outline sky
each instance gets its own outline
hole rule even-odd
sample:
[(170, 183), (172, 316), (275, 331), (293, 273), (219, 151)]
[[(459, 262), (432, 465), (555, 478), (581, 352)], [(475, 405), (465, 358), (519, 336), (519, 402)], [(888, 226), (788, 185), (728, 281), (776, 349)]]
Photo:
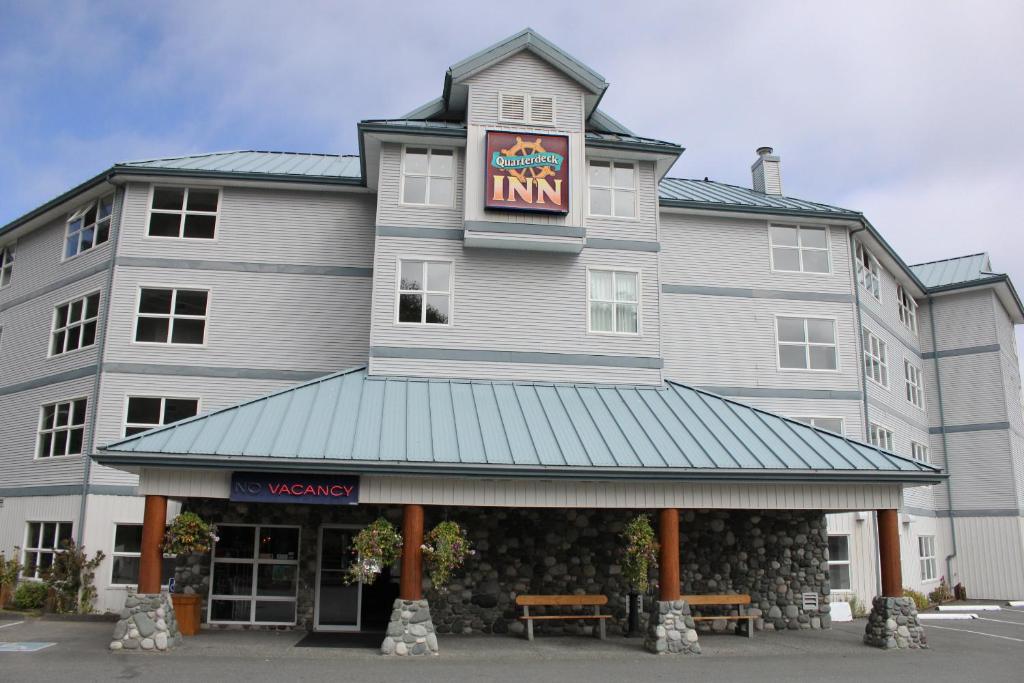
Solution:
[(0, 0), (0, 225), (119, 161), (232, 149), (357, 153), (356, 124), (360, 119), (396, 117), (440, 95), (445, 70), (453, 63), (529, 25), (604, 76), (611, 85), (600, 106), (638, 134), (677, 142), (687, 149), (670, 176), (704, 178), (748, 186), (755, 147), (771, 145), (781, 157), (785, 194), (863, 211), (909, 264), (988, 250), (996, 271), (1009, 272), (1024, 292), (1024, 248), (1017, 203), (1024, 186), (1024, 3), (1018, 1), (700, 2), (397, 2), (180, 0), (64, 2)]

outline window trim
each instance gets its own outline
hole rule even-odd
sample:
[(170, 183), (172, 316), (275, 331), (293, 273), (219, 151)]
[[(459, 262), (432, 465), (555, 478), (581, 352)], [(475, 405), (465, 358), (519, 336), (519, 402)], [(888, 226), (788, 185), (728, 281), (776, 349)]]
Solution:
[[(838, 338), (839, 333), (838, 316), (793, 314), (783, 313), (775, 313), (773, 317), (774, 327), (776, 370), (780, 372), (812, 372), (817, 373), (840, 374), (842, 370), (841, 356)], [(830, 320), (833, 324), (833, 348), (835, 349), (836, 363), (836, 369), (814, 368), (786, 368), (781, 365), (781, 344), (796, 345), (796, 342), (779, 342), (779, 327), (778, 322), (780, 318), (796, 318), (806, 320)], [(810, 341), (801, 344), (806, 347), (810, 347)], [(825, 344), (815, 343), (814, 346), (828, 346)]]
[[(586, 266), (586, 317), (587, 335), (610, 337), (640, 338), (644, 337), (643, 320), (643, 272), (641, 268), (593, 266)], [(591, 275), (593, 271), (614, 273), (619, 272), (637, 274), (637, 332), (602, 331), (596, 331), (592, 329), (591, 314)]]
[[(852, 533), (828, 533), (828, 537), (842, 537), (846, 539), (847, 547), (847, 560), (833, 560), (831, 553), (828, 562), (828, 566), (830, 574), (830, 588), (832, 592), (847, 594), (855, 593), (854, 582)], [(840, 565), (846, 565), (848, 569), (850, 588), (838, 588), (831, 586), (831, 568), (833, 564)]]
[[(768, 222), (768, 238), (770, 269), (771, 273), (790, 274), (802, 274), (816, 276), (833, 276), (832, 259), (831, 229), (826, 225), (820, 225), (796, 223), (782, 223)], [(798, 232), (798, 246), (794, 247), (790, 246), (780, 245), (780, 248), (797, 249), (801, 270), (789, 270), (776, 267), (774, 259), (774, 251), (776, 247), (772, 239), (772, 227), (781, 227), (796, 228)], [(803, 252), (805, 248), (800, 245), (800, 238), (799, 234), (802, 229), (823, 229), (826, 237), (826, 245), (824, 249), (813, 247), (806, 248), (812, 251), (824, 251), (826, 255), (828, 270), (823, 272), (803, 270)]]
[[(62, 301), (54, 305), (49, 338), (47, 358), (67, 357), (79, 351), (92, 348), (96, 346), (103, 330), (99, 324), (102, 312), (103, 294), (101, 290), (97, 289), (86, 294)], [(62, 306), (69, 306), (76, 301), (83, 300), (83, 315), (85, 311), (85, 301), (94, 294), (99, 296), (97, 307), (97, 314), (95, 318), (83, 318), (76, 327), (81, 328), (94, 319), (96, 323), (96, 335), (92, 344), (85, 346), (80, 346), (73, 350), (54, 353), (53, 338), (58, 330), (56, 326), (58, 309)], [(65, 325), (62, 330), (67, 331), (69, 326)]]
[[(13, 272), (17, 254), (17, 241), (14, 241), (0, 246), (0, 289), (5, 289), (13, 285)], [(3, 284), (3, 275), (4, 271), (9, 273), (7, 284)]]
[[(860, 240), (854, 242), (855, 246), (854, 248), (855, 276), (857, 280), (857, 285), (863, 287), (877, 302), (882, 303), (882, 279), (881, 275), (882, 269), (880, 263)], [(858, 256), (858, 250), (866, 255), (868, 259), (868, 270), (877, 282), (877, 294), (869, 288), (865, 283), (866, 278), (862, 278), (863, 264)]]
[[(864, 374), (867, 379), (878, 386), (886, 390), (890, 390), (890, 368), (888, 362), (889, 355), (888, 350), (888, 344), (877, 334), (871, 331), (866, 325), (862, 327), (862, 334), (863, 356), (862, 361), (865, 365)], [(884, 382), (875, 379), (867, 369), (866, 365), (868, 357), (879, 363), (879, 367), (884, 370), (884, 374), (880, 369), (879, 376), (886, 381)], [(879, 347), (884, 354), (884, 358), (874, 355), (871, 351), (870, 339), (873, 338), (878, 341)]]
[[(926, 411), (926, 406), (924, 377), (922, 368), (914, 364), (908, 357), (904, 357), (904, 361), (905, 391), (904, 396), (909, 403), (919, 410)], [(911, 383), (911, 368), (915, 371), (917, 379), (916, 383)], [(913, 390), (919, 398), (919, 402), (916, 402), (909, 397)]]
[[(900, 321), (906, 329), (913, 333), (916, 338), (919, 334), (918, 315), (919, 306), (914, 298), (909, 295), (902, 284), (897, 284), (897, 295), (898, 314)], [(904, 305), (909, 302), (909, 306)]]
[[(639, 191), (640, 182), (639, 161), (631, 161), (600, 156), (588, 156), (586, 160), (586, 217), (605, 220), (615, 220), (635, 222), (639, 221)], [(614, 178), (614, 164), (632, 165), (634, 184), (632, 191), (634, 212), (632, 216), (618, 216), (614, 214), (615, 204), (614, 196), (617, 188), (613, 185), (609, 186), (597, 186), (597, 189), (606, 189), (611, 191), (612, 201), (610, 214), (596, 214), (591, 211), (591, 186), (589, 170), (593, 161), (610, 163)]]
[[(455, 307), (454, 282), (455, 272), (455, 263), (453, 259), (449, 258), (407, 256), (399, 255), (396, 259), (394, 282), (394, 309), (393, 322), (394, 326), (433, 329), (448, 329), (454, 327)], [(426, 263), (449, 263), (449, 289), (447, 293), (449, 297), (449, 314), (447, 323), (424, 323), (421, 315), (421, 322), (403, 322), (399, 320), (401, 289), (401, 273), (403, 261), (420, 261)], [(443, 294), (436, 290), (427, 290), (426, 288), (421, 291), (424, 296), (424, 311), (425, 309), (425, 297), (429, 294)]]
[[(935, 534), (918, 534), (918, 550), (921, 581), (924, 584), (937, 582), (939, 578), (938, 573), (937, 557), (936, 553)], [(928, 545), (930, 545), (930, 555), (925, 555), (923, 551), (922, 542), (923, 539), (929, 539)], [(925, 568), (927, 565), (931, 570), (931, 576), (926, 576)]]
[[(61, 245), (61, 264), (81, 256), (87, 252), (94, 251), (104, 244), (110, 243), (113, 236), (113, 219), (115, 211), (117, 197), (116, 192), (108, 192), (97, 197), (69, 214), (66, 219), (64, 235)], [(67, 256), (66, 252), (68, 239), (70, 235), (70, 228), (72, 221), (79, 217), (83, 217), (94, 205), (97, 210), (97, 219), (94, 226), (100, 223), (98, 216), (100, 203), (109, 197), (111, 204), (111, 211), (107, 228), (108, 232), (107, 237), (104, 241), (98, 244), (95, 241), (95, 233), (92, 247), (82, 250), (81, 245), (81, 231), (87, 226), (83, 226), (79, 231), (78, 240), (78, 248), (75, 254)]]
[[(60, 525), (68, 525), (70, 529), (69, 535), (72, 540), (74, 536), (74, 520), (42, 520), (29, 518), (24, 521), (23, 543), (20, 549), (22, 568), (18, 575), (18, 580), (39, 581), (43, 580), (40, 575), (38, 557), (36, 562), (34, 576), (27, 576), (23, 573), (28, 565), (27, 560), (28, 553), (32, 552), (38, 554), (45, 552), (55, 555), (63, 551), (59, 547), (49, 548), (40, 547), (39, 545), (29, 546), (28, 539), (28, 532), (31, 524), (58, 524), (55, 536), (55, 543), (59, 543), (60, 535)], [(40, 527), (40, 537), (43, 531)]]
[[(221, 213), (223, 198), (223, 188), (219, 186), (209, 186), (201, 184), (188, 184), (184, 185), (169, 183), (150, 183), (148, 194), (146, 219), (143, 230), (143, 239), (149, 239), (162, 241), (179, 240), (185, 240), (191, 243), (200, 243), (204, 244), (217, 242), (221, 232)], [(214, 233), (213, 238), (188, 237), (184, 236), (184, 217), (190, 213), (197, 215), (215, 216)], [(218, 196), (217, 203), (217, 208), (216, 212), (198, 211), (191, 211), (187, 210), (188, 193), (191, 188), (206, 190), (215, 190)], [(153, 209), (153, 201), (156, 187), (164, 188), (185, 189), (181, 210)], [(153, 213), (164, 214), (178, 214), (182, 217), (179, 223), (179, 236), (150, 235), (150, 227)]]
[[(892, 453), (895, 453), (895, 430), (885, 424), (873, 420), (869, 420), (868, 425), (868, 445), (881, 450)], [(872, 427), (888, 433), (890, 437), (891, 444), (887, 445), (878, 445), (873, 442), (871, 435)]]
[[(120, 526), (134, 526), (143, 527), (142, 523), (136, 522), (127, 522), (113, 521), (111, 532), (110, 557), (111, 559), (108, 586), (115, 589), (121, 589), (137, 587), (138, 582), (132, 583), (124, 583), (116, 582), (114, 578), (114, 558), (121, 557), (136, 557), (141, 558), (141, 546), (139, 552), (116, 551), (116, 546), (117, 528)], [(167, 589), (170, 577), (161, 576), (161, 588)], [(161, 559), (167, 559), (174, 558), (174, 555), (163, 553)]]
[[(497, 120), (499, 124), (525, 125), (550, 129), (557, 128), (558, 117), (557, 96), (553, 94), (535, 93), (544, 97), (550, 97), (552, 104), (552, 119), (550, 123), (533, 121), (532, 100), (534, 93), (530, 91), (506, 90), (499, 90), (497, 96)], [(512, 119), (504, 116), (503, 97), (507, 95), (524, 97), (523, 114), (523, 119)]]
[[(130, 341), (132, 345), (180, 348), (208, 348), (209, 331), (211, 320), (211, 311), (213, 296), (212, 287), (200, 284), (192, 285), (175, 285), (138, 283), (136, 287), (136, 292)], [(141, 303), (141, 293), (145, 289), (169, 289), (175, 292), (179, 290), (194, 291), (205, 291), (207, 295), (206, 315), (202, 317), (205, 321), (203, 340), (201, 344), (174, 343), (170, 341), (173, 331), (173, 325), (169, 326), (168, 333), (168, 341), (164, 342), (144, 341), (136, 341), (137, 331), (140, 316), (139, 307)], [(175, 300), (172, 296), (171, 313), (166, 316), (170, 318), (175, 317), (173, 312)], [(200, 316), (180, 316), (187, 319), (198, 319)], [(145, 314), (154, 317), (161, 317), (165, 314)]]
[[(456, 209), (458, 204), (457, 200), (459, 171), (458, 162), (458, 148), (440, 145), (403, 143), (401, 148), (400, 169), (398, 193), (398, 202), (400, 206), (413, 208), (428, 209)], [(451, 202), (447, 204), (422, 203), (408, 202), (405, 198), (406, 157), (406, 150), (410, 147), (428, 150), (427, 170), (425, 174), (413, 174), (412, 177), (427, 177), (426, 197), (430, 197), (430, 178), (451, 178), (452, 184)], [(430, 176), (430, 159), (434, 150), (450, 151), (452, 155), (452, 176)]]
[[(33, 461), (50, 461), (56, 458), (63, 458), (82, 457), (86, 450), (86, 437), (89, 432), (89, 419), (90, 401), (88, 395), (78, 395), (70, 398), (46, 402), (39, 404), (37, 424), (37, 432), (33, 457)], [(72, 404), (81, 400), (86, 401), (84, 421), (81, 426), (83, 432), (82, 441), (82, 451), (78, 453), (66, 453), (62, 455), (55, 455), (39, 456), (43, 432), (43, 420), (46, 406), (57, 406), (65, 403)], [(69, 423), (66, 427), (56, 428), (47, 431), (52, 434), (61, 431), (71, 431), (72, 427), (70, 420), (74, 418), (69, 416)]]
[[(798, 414), (788, 416), (790, 419), (815, 428), (841, 437), (846, 439), (845, 430), (845, 417), (836, 415), (808, 415)], [(815, 426), (811, 421), (817, 419), (825, 419), (840, 420), (841, 432), (833, 432), (822, 427)], [(803, 420), (808, 420), (808, 422), (803, 422)]]
[(183, 418), (177, 421), (169, 423), (163, 423), (149, 427), (149, 429), (154, 429), (165, 426), (169, 424), (177, 424), (180, 422), (202, 414), (203, 397), (199, 396), (158, 395), (148, 394), (137, 394), (125, 393), (123, 403), (123, 418), (121, 424), (122, 439), (132, 438), (125, 433), (129, 426), (145, 426), (140, 423), (135, 423), (129, 424), (128, 419), (130, 401), (132, 398), (155, 399), (161, 399), (161, 418), (165, 414), (166, 400), (179, 400), (196, 401), (197, 405), (195, 415), (188, 418)]
[[(917, 462), (931, 465), (929, 449), (927, 445), (913, 440), (911, 440), (911, 459)], [(917, 452), (919, 448), (923, 453), (923, 458), (917, 457)]]

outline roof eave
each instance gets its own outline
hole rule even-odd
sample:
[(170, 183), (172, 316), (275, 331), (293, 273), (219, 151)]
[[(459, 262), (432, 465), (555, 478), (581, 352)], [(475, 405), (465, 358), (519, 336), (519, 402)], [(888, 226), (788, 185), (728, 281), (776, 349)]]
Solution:
[(244, 180), (325, 185), (364, 186), (363, 178), (359, 177), (327, 176), (313, 176), (236, 171), (228, 172), (205, 170), (170, 168), (154, 168), (134, 166), (116, 166), (112, 168), (111, 177), (118, 176), (156, 176)]
[(718, 211), (732, 213), (740, 213), (802, 217), (860, 222), (861, 214), (850, 212), (818, 211), (778, 207), (763, 207), (759, 206), (727, 204), (712, 202), (703, 202), (687, 200), (665, 199), (659, 199), (659, 207), (668, 208), (701, 210), (702, 211)]
[(1, 237), (45, 214), (77, 196), (110, 179), (114, 171), (113, 167), (103, 171), (34, 209), (0, 227), (0, 237)]
[(987, 278), (935, 286), (927, 289), (928, 294), (939, 294), (952, 292), (960, 290), (968, 290), (977, 288), (996, 287), (1000, 285), (1005, 285), (1009, 299), (1015, 304), (1016, 308), (1014, 322), (1018, 324), (1024, 323), (1024, 305), (1008, 274), (999, 274)]

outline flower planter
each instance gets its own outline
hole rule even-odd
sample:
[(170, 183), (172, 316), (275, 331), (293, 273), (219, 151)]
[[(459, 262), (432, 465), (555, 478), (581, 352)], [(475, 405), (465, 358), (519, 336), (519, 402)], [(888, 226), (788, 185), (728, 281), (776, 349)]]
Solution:
[(200, 617), (201, 597), (197, 594), (172, 594), (171, 597), (179, 630), (182, 636), (192, 636), (198, 634), (200, 627)]

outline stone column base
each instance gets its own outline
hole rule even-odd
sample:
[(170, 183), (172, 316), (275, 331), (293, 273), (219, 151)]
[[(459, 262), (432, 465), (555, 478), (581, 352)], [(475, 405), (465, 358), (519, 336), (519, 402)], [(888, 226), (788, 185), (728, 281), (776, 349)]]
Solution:
[(869, 616), (864, 638), (865, 644), (884, 649), (909, 649), (928, 648), (926, 635), (919, 621), (916, 606), (912, 599), (904, 597), (895, 598), (879, 596), (874, 598), (872, 610)]
[(656, 601), (652, 603), (647, 635), (644, 641), (644, 648), (657, 654), (700, 654), (701, 650), (688, 603), (682, 600), (675, 601)]
[(385, 639), (381, 646), (381, 654), (386, 655), (438, 655), (438, 643), (427, 600), (423, 599), (415, 601), (396, 599)]
[(165, 651), (180, 645), (181, 637), (170, 597), (166, 592), (156, 594), (130, 594), (127, 598), (119, 619), (115, 626), (112, 640), (109, 645), (109, 650), (123, 650)]

